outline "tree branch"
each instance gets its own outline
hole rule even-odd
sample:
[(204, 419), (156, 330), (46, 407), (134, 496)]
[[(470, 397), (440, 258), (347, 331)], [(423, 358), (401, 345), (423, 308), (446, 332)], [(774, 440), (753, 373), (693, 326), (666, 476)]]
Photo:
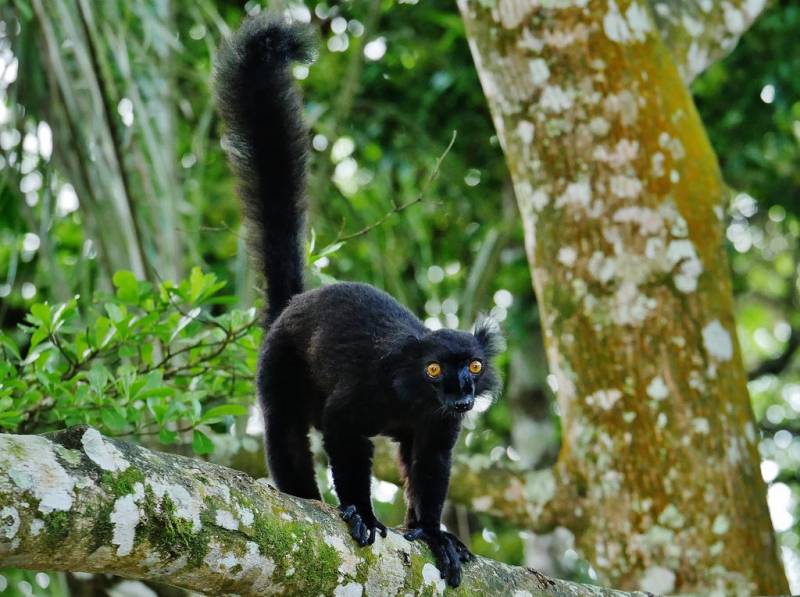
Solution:
[[(79, 427), (48, 436), (0, 435), (0, 567), (13, 566), (36, 570), (64, 570), (110, 573), (127, 577), (156, 581), (211, 594), (261, 595), (273, 592), (302, 595), (382, 595), (440, 593), (445, 589), (428, 555), (419, 544), (406, 542), (396, 531), (367, 549), (357, 548), (334, 509), (321, 503), (293, 498), (236, 471), (195, 459), (153, 452), (140, 447), (102, 437), (95, 429)], [(469, 594), (578, 595), (621, 595), (625, 593), (550, 579), (534, 571), (480, 558), (466, 567), (462, 590)]]
[(710, 65), (723, 58), (732, 51), (741, 36), (761, 13), (767, 4), (767, 0), (649, 0), (656, 23), (685, 83), (689, 84)]
[[(488, 514), (507, 521), (516, 526), (538, 533), (550, 532), (557, 526), (563, 526), (574, 530), (581, 527), (582, 519), (575, 513), (582, 511), (576, 483), (567, 483), (565, 472), (557, 465), (551, 469), (533, 470), (521, 470), (508, 464), (493, 462), (489, 457), (473, 456), (456, 456), (453, 463), (448, 498), (454, 503), (466, 506), (471, 511)], [(374, 472), (378, 478), (398, 484), (402, 483), (394, 454), (395, 448), (388, 441), (377, 444)]]
[(790, 335), (783, 352), (771, 359), (765, 360), (748, 373), (748, 379), (753, 380), (768, 374), (776, 375), (781, 373), (787, 368), (800, 345), (800, 330), (792, 327)]

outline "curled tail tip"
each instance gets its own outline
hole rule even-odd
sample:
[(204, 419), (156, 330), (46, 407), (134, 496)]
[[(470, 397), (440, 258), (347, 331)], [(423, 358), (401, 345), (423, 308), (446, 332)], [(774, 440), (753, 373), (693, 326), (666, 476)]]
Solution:
[(218, 79), (231, 69), (249, 66), (255, 67), (259, 64), (271, 66), (284, 66), (293, 61), (304, 62), (311, 62), (316, 57), (316, 43), (310, 27), (301, 23), (293, 23), (274, 13), (264, 13), (246, 19), (240, 27), (222, 47), (217, 62), (217, 75)]

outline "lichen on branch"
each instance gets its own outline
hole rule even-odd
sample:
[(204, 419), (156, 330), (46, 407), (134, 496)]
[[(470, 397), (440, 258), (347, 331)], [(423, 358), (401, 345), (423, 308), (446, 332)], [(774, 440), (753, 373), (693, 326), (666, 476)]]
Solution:
[[(367, 548), (357, 548), (334, 509), (319, 502), (295, 499), (242, 473), (204, 461), (160, 453), (104, 437), (92, 428), (79, 427), (47, 436), (0, 435), (0, 567), (106, 573), (159, 582), (209, 594), (267, 595), (272, 594), (357, 596), (366, 595), (442, 594), (446, 589), (428, 553), (418, 543), (409, 543), (396, 531)], [(547, 578), (534, 571), (480, 558), (466, 567), (463, 584), (455, 594), (574, 595), (622, 595), (614, 591)]]

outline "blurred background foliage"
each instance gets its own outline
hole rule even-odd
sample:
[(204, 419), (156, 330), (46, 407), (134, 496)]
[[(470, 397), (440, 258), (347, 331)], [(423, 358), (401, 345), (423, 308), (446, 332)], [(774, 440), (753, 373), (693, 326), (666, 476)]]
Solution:
[[(252, 308), (260, 305), (259, 281), (248, 266), (234, 183), (225, 161), (223, 132), (214, 111), (210, 76), (216, 47), (245, 14), (265, 9), (263, 2), (140, 0), (0, 0), (0, 431), (41, 432), (80, 422), (163, 449), (198, 454), (257, 473), (260, 469), (259, 417), (252, 415), (252, 374), (260, 330)], [(535, 468), (551, 464), (558, 452), (558, 419), (548, 382), (537, 312), (509, 178), (454, 4), (448, 0), (309, 0), (271, 3), (319, 30), (319, 60), (293, 70), (305, 94), (311, 141), (309, 280), (314, 285), (338, 278), (369, 282), (392, 293), (432, 326), (469, 327), (479, 311), (491, 311), (505, 326), (510, 348), (502, 361), (506, 381), (503, 400), (470, 421), (461, 449)], [(800, 344), (799, 286), (800, 183), (800, 4), (786, 0), (774, 3), (727, 59), (711, 67), (693, 86), (697, 103), (732, 191), (726, 226), (737, 301), (738, 330), (750, 376), (753, 405), (762, 429), (761, 450), (772, 515), (795, 593), (800, 589), (800, 367), (794, 352)], [(578, 557), (565, 530), (539, 538), (501, 522), (453, 507), (446, 520), (482, 554), (512, 563), (524, 563), (560, 576), (592, 581), (593, 569)], [(110, 580), (6, 571), (0, 575), (0, 594), (25, 595), (107, 590)], [(387, 524), (402, 522), (402, 492), (392, 484), (376, 481), (377, 510)], [(321, 463), (321, 482), (330, 484)]]

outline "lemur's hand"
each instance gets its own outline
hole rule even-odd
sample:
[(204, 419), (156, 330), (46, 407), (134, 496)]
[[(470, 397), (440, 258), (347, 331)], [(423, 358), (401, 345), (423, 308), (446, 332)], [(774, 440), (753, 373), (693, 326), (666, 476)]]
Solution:
[(420, 540), (426, 543), (435, 557), (441, 576), (453, 587), (458, 587), (461, 581), (462, 571), (461, 564), (470, 561), (475, 557), (467, 548), (459, 538), (453, 534), (439, 529), (429, 528), (415, 528), (405, 533), (404, 537), (409, 541)]
[(384, 539), (387, 535), (387, 527), (378, 521), (372, 512), (361, 512), (353, 505), (341, 505), (339, 508), (343, 520), (348, 523), (351, 535), (361, 547), (375, 543), (376, 529)]

